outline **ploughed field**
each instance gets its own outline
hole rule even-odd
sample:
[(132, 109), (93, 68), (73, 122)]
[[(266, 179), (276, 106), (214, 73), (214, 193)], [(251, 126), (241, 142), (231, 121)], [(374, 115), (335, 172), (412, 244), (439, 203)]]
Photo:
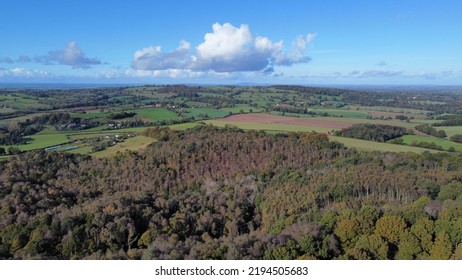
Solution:
[(268, 114), (241, 114), (239, 115), (233, 115), (225, 118), (217, 120), (218, 121), (222, 120), (231, 123), (260, 123), (280, 125), (288, 124), (323, 128), (328, 128), (337, 129), (346, 128), (350, 126), (350, 124), (345, 122), (337, 121), (325, 120), (321, 118), (299, 118), (280, 116)]

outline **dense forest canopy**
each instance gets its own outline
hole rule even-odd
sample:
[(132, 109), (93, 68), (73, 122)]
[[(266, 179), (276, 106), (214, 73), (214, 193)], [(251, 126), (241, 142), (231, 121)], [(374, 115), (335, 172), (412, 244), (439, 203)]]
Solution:
[(360, 152), (328, 140), (327, 135), (314, 133), (269, 134), (259, 131), (245, 131), (230, 127), (221, 129), (206, 125), (184, 131), (174, 131), (164, 128), (148, 129), (145, 134), (158, 140), (143, 151), (120, 153), (116, 156), (102, 159), (57, 152), (33, 151), (9, 158), (0, 164), (0, 258), (7, 259), (221, 259), (462, 259), (462, 158), (456, 154), (432, 154)]

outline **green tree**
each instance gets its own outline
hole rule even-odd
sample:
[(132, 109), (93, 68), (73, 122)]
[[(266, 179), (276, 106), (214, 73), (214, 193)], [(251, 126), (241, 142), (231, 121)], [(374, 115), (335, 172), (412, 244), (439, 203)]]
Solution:
[(455, 200), (458, 196), (462, 194), (462, 183), (454, 180), (450, 183), (442, 187), (441, 187), (440, 191), (438, 195), (438, 200), (443, 201), (450, 199)]
[(436, 260), (446, 260), (450, 258), (452, 254), (452, 244), (450, 240), (449, 235), (445, 232), (443, 231), (438, 234), (432, 247), (430, 253), (430, 258)]
[(450, 137), (451, 142), (452, 141), (455, 142), (462, 143), (462, 135), (460, 134), (456, 134)]
[(387, 259), (389, 247), (386, 241), (380, 236), (376, 234), (370, 235), (364, 235), (360, 236), (356, 244), (355, 243), (355, 248), (367, 253), (371, 259), (383, 259), (381, 260)]
[(297, 247), (295, 241), (291, 240), (289, 240), (286, 244), (286, 245), (281, 247), (275, 248), (276, 249), (270, 251), (266, 251), (264, 255), (264, 259), (271, 260), (292, 260), (297, 258), (298, 256), (298, 252)]
[(390, 243), (397, 244), (401, 236), (405, 232), (406, 226), (404, 221), (401, 217), (395, 216), (384, 216), (378, 220), (376, 224), (375, 233), (384, 238)]
[(452, 257), (452, 259), (457, 260), (462, 260), (462, 243), (459, 243), (456, 248), (454, 253)]
[(416, 258), (418, 254), (420, 254), (422, 251), (421, 245), (418, 239), (414, 235), (413, 233), (408, 230), (406, 230), (402, 236), (398, 246), (398, 252), (395, 258), (399, 260), (412, 260)]
[(431, 220), (427, 218), (420, 218), (411, 226), (411, 231), (414, 235), (419, 241), (423, 252), (420, 254), (424, 259), (430, 252), (430, 250), (433, 244), (433, 238), (435, 227), (434, 222)]
[(360, 224), (357, 219), (353, 218), (349, 219), (343, 220), (341, 220), (338, 224), (334, 231), (334, 234), (339, 237), (340, 240), (345, 247), (352, 247), (356, 242), (360, 232)]
[(144, 232), (139, 239), (137, 243), (140, 248), (146, 248), (154, 241), (157, 236), (159, 236), (159, 232), (155, 229), (153, 228)]
[(12, 155), (16, 155), (21, 153), (21, 150), (19, 148), (13, 147), (9, 147), (8, 150), (8, 154)]

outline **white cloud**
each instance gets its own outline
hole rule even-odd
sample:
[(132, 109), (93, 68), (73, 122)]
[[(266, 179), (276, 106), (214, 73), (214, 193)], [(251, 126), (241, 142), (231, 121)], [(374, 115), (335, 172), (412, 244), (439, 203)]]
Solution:
[(403, 71), (393, 71), (375, 70), (371, 70), (361, 71), (355, 70), (347, 74), (347, 76), (357, 78), (361, 78), (380, 77), (390, 77), (401, 76), (403, 75)]
[(275, 66), (283, 65), (287, 66), (297, 63), (307, 63), (310, 59), (305, 55), (306, 47), (314, 38), (316, 34), (309, 34), (305, 37), (299, 35), (288, 53), (283, 52), (284, 45), (283, 41), (273, 42), (269, 38), (261, 36), (254, 36), (251, 32), (248, 25), (242, 24), (239, 28), (227, 23), (222, 24), (216, 23), (212, 27), (212, 33), (205, 33), (204, 40), (192, 51), (189, 43), (182, 41), (177, 49), (166, 53), (162, 52), (160, 46), (152, 46), (136, 51), (133, 56), (132, 64), (132, 68), (136, 70), (154, 70), (183, 69), (199, 72), (212, 72), (221, 73), (251, 71), (262, 71), (267, 72)]
[(299, 35), (292, 44), (292, 47), (287, 54), (279, 50), (274, 56), (276, 65), (280, 65), (289, 66), (296, 63), (308, 63), (311, 59), (307, 56), (305, 54), (307, 46), (313, 41), (316, 35), (309, 33), (306, 37)]
[(207, 59), (221, 58), (224, 59), (232, 59), (238, 54), (246, 50), (248, 46), (253, 40), (252, 35), (247, 25), (241, 25), (239, 29), (228, 23), (221, 25), (216, 23), (212, 26), (213, 30), (213, 33), (207, 33), (204, 37), (204, 42), (197, 46), (197, 54), (200, 58)]
[(313, 74), (309, 75), (301, 76), (303, 78), (309, 78), (332, 79), (364, 79), (362, 80), (373, 79), (378, 80), (385, 79), (388, 81), (398, 78), (404, 81), (414, 81), (437, 80), (441, 80), (451, 78), (456, 78), (456, 72), (448, 70), (437, 72), (424, 72), (426, 71), (415, 73), (402, 71), (382, 70), (370, 70), (355, 70), (347, 72), (334, 72)]
[(222, 25), (215, 23), (213, 26), (213, 33), (207, 33), (204, 37), (204, 42), (197, 46), (196, 51), (196, 58), (192, 66), (193, 69), (202, 71), (211, 70), (217, 72), (254, 71), (264, 70), (268, 65), (273, 52), (275, 52), (276, 44), (272, 43), (268, 38), (259, 36), (255, 38), (251, 33), (247, 25), (242, 25), (238, 28), (226, 23)]
[(132, 63), (132, 68), (140, 70), (157, 70), (174, 69), (178, 69), (186, 67), (190, 64), (190, 59), (189, 55), (190, 43), (185, 41), (181, 41), (179, 47), (175, 50), (167, 53), (163, 53), (160, 46), (152, 46), (144, 48), (135, 52), (133, 56)]
[(41, 78), (54, 76), (47, 71), (39, 69), (28, 69), (17, 67), (14, 68), (8, 69), (0, 69), (0, 77), (4, 77), (25, 78)]
[(70, 41), (64, 49), (51, 51), (47, 55), (41, 56), (37, 56), (34, 58), (35, 62), (46, 64), (58, 64), (71, 66), (73, 68), (89, 68), (93, 65), (101, 64), (100, 60), (96, 58), (88, 58), (84, 53), (80, 47), (78, 46), (76, 41)]
[(175, 69), (153, 70), (146, 70), (130, 69), (126, 69), (123, 73), (124, 77), (139, 78), (156, 78), (160, 77), (165, 78), (195, 78), (204, 76), (206, 72), (199, 72), (193, 71), (189, 69)]

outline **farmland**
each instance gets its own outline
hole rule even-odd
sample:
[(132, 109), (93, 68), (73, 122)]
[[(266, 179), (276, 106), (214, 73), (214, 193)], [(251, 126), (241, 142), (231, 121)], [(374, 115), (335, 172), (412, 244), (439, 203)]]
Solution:
[(404, 143), (408, 145), (413, 145), (411, 144), (420, 142), (429, 143), (435, 143), (435, 145), (440, 146), (443, 150), (447, 150), (452, 147), (456, 151), (462, 152), (462, 144), (453, 142), (446, 139), (438, 138), (433, 136), (423, 135), (407, 135), (402, 137)]
[(141, 149), (145, 148), (150, 144), (156, 140), (153, 139), (148, 137), (142, 136), (135, 136), (137, 137), (130, 138), (127, 140), (121, 143), (119, 143), (106, 149), (102, 151), (96, 152), (92, 154), (94, 157), (99, 158), (111, 156), (115, 155), (119, 152), (127, 151), (137, 151)]
[[(230, 86), (204, 87), (173, 86), (167, 87), (144, 86), (136, 87), (84, 90), (68, 90), (65, 95), (61, 90), (44, 91), (36, 90), (5, 90), (0, 99), (0, 127), (4, 127), (5, 131), (48, 115), (69, 114), (69, 120), (64, 123), (58, 120), (51, 124), (40, 125), (38, 132), (24, 136), (22, 142), (15, 145), (0, 144), (7, 151), (13, 147), (15, 153), (66, 144), (74, 147), (68, 152), (88, 154), (99, 157), (112, 156), (118, 151), (141, 149), (147, 145), (138, 141), (146, 128), (156, 126), (168, 126), (172, 129), (182, 130), (205, 124), (221, 127), (232, 126), (248, 130), (263, 130), (271, 133), (298, 132), (308, 132), (329, 133), (331, 139), (361, 150), (421, 152), (427, 150), (435, 152), (439, 150), (461, 152), (460, 145), (449, 140), (452, 135), (461, 133), (462, 127), (452, 126), (442, 126), (437, 128), (445, 131), (447, 135), (446, 139), (433, 138), (414, 129), (418, 125), (439, 123), (438, 116), (458, 116), (461, 104), (460, 95), (450, 95), (444, 100), (439, 100), (440, 96), (427, 93), (415, 100), (415, 92), (387, 92), (395, 98), (385, 98), (384, 94), (336, 89), (281, 86), (267, 87), (234, 87)], [(370, 124), (395, 126), (407, 128), (410, 134), (403, 136), (401, 144), (383, 143), (333, 136), (334, 132), (355, 125), (353, 124)], [(415, 142), (434, 142), (439, 149), (413, 147)], [(117, 134), (117, 142), (112, 140)]]

